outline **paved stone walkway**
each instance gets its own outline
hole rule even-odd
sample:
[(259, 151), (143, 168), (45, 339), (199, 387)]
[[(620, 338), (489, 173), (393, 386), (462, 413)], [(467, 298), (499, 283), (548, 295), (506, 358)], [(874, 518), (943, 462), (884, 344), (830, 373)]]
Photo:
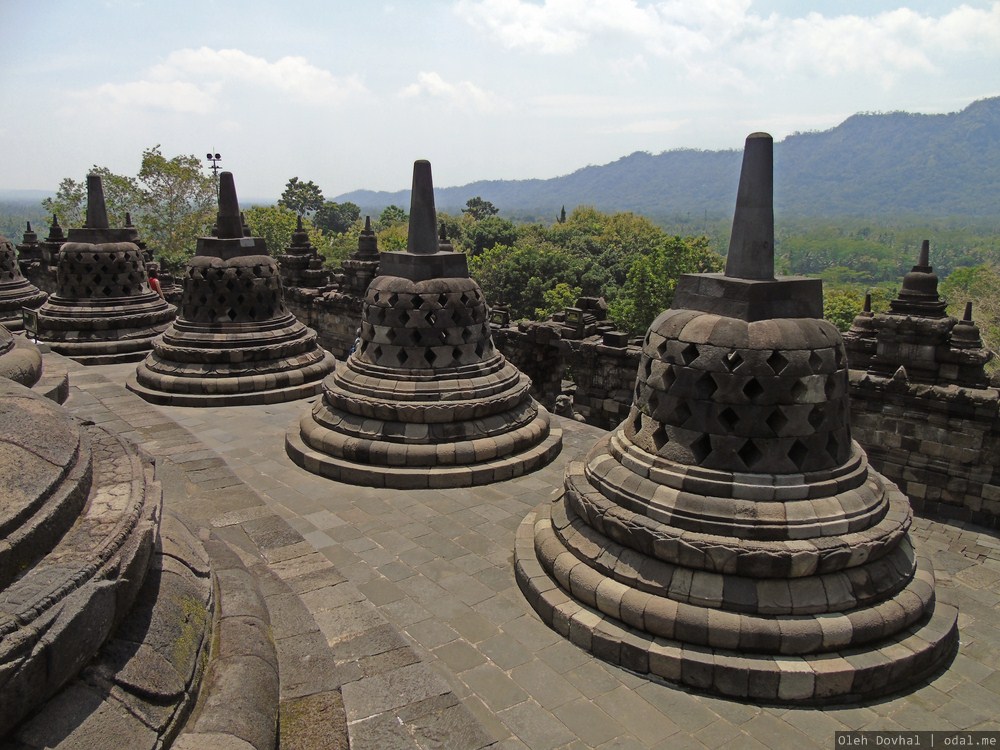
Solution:
[[(833, 748), (835, 731), (853, 729), (1000, 729), (1000, 538), (980, 529), (916, 519), (913, 531), (919, 545), (931, 553), (938, 578), (938, 597), (960, 608), (961, 650), (948, 670), (909, 695), (879, 702), (823, 710), (756, 706), (725, 701), (649, 681), (600, 662), (545, 627), (519, 594), (512, 572), (514, 532), (526, 513), (560, 487), (566, 461), (581, 455), (601, 433), (599, 429), (563, 419), (564, 451), (552, 465), (527, 476), (480, 488), (412, 491), (375, 490), (334, 483), (299, 468), (286, 457), (283, 445), (285, 429), (296, 423), (308, 404), (301, 401), (283, 404), (211, 409), (148, 406), (194, 433), (202, 445), (189, 455), (202, 456), (225, 484), (233, 472), (331, 564), (402, 637), (480, 723), (476, 731), (436, 738), (440, 747), (479, 747), (493, 741), (498, 748)], [(337, 588), (300, 597), (317, 623), (331, 627)], [(363, 705), (380, 703), (379, 690), (390, 691), (393, 685), (370, 682), (368, 696), (344, 695), (348, 723), (365, 721)], [(115, 383), (122, 383), (134, 365), (87, 368)], [(148, 440), (134, 425), (113, 420), (103, 426)], [(105, 388), (97, 396), (113, 408), (114, 399)]]

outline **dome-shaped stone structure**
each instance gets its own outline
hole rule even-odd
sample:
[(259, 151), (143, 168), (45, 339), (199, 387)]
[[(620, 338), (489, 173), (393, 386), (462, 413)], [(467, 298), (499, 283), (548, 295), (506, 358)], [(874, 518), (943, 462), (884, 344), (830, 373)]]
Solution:
[(35, 385), (41, 377), (42, 371), (42, 357), (39, 348), (22, 336), (15, 336), (4, 326), (0, 324), (0, 376), (14, 381), (29, 388)]
[(415, 164), (407, 252), (381, 253), (381, 274), (372, 281), (365, 294), (359, 348), (325, 381), (323, 397), (286, 436), (286, 449), (296, 463), (318, 474), (350, 483), (405, 488), (471, 486), (511, 478), (540, 467), (559, 454), (562, 431), (551, 425), (549, 413), (529, 396), (530, 380), (493, 348), (486, 304), (478, 284), (469, 277), (466, 256), (439, 248), (430, 164), (420, 160)]
[(321, 391), (323, 378), (335, 367), (334, 357), (318, 346), (315, 332), (302, 324), (286, 309), (278, 266), (261, 237), (245, 237), (232, 173), (224, 172), (220, 174), (218, 236), (199, 238), (196, 254), (187, 265), (179, 317), (153, 345), (153, 350), (127, 382), (127, 387), (148, 401), (172, 405), (205, 406), (274, 403), (312, 396)]
[(144, 357), (151, 347), (153, 339), (163, 332), (176, 313), (176, 308), (163, 300), (149, 285), (142, 251), (137, 244), (138, 234), (133, 226), (115, 230), (109, 227), (100, 175), (88, 175), (88, 204), (86, 224), (83, 228), (69, 230), (68, 240), (60, 249), (56, 292), (38, 309), (38, 339), (47, 343), (55, 351), (70, 357), (83, 364), (103, 364), (135, 361)]
[(0, 236), (0, 324), (13, 331), (20, 331), (23, 327), (22, 308), (37, 308), (44, 303), (48, 295), (28, 281), (21, 272), (15, 246), (6, 237)]
[(726, 273), (683, 276), (672, 305), (649, 328), (642, 347), (633, 407), (627, 419), (592, 448), (583, 461), (568, 464), (563, 495), (527, 516), (516, 537), (516, 577), (527, 598), (546, 623), (596, 655), (630, 669), (730, 697), (769, 701), (844, 701), (895, 692), (922, 679), (952, 655), (957, 643), (956, 610), (936, 603), (931, 563), (916, 553), (908, 535), (912, 515), (906, 496), (871, 468), (850, 432), (847, 363), (841, 335), (822, 316), (822, 289), (819, 280), (773, 277), (772, 140), (764, 133), (748, 137)]

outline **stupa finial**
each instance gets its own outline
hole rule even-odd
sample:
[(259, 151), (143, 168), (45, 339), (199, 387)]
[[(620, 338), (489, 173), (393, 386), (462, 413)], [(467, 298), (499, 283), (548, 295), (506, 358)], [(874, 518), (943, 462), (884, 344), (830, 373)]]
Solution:
[(87, 175), (87, 207), (85, 227), (91, 229), (109, 229), (109, 224), (101, 175), (91, 173)]
[(419, 160), (414, 163), (408, 234), (407, 253), (425, 255), (436, 254), (439, 250), (431, 165), (428, 160)]
[(237, 239), (244, 236), (243, 225), (233, 176), (232, 172), (224, 171), (219, 174), (219, 208), (217, 222), (219, 239)]
[(372, 232), (370, 216), (366, 214), (364, 231), (367, 233)]
[(863, 313), (871, 313), (872, 309), (872, 297), (870, 292), (866, 292), (863, 305)]
[(922, 270), (930, 267), (929, 258), (929, 240), (925, 239), (922, 242), (917, 267)]
[(758, 132), (748, 136), (746, 140), (725, 274), (729, 277), (753, 280), (770, 280), (774, 277), (773, 165), (773, 139), (769, 134)]

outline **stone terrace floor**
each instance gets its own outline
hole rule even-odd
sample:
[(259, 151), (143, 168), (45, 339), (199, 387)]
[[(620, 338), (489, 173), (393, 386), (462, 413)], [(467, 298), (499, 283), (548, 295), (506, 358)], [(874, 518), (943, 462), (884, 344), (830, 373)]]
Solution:
[[(233, 472), (349, 581), (412, 646), (431, 672), (441, 677), (481, 725), (475, 748), (493, 741), (496, 748), (832, 748), (837, 730), (902, 730), (1000, 729), (1000, 541), (994, 532), (916, 518), (913, 532), (919, 546), (934, 558), (939, 598), (960, 608), (961, 647), (951, 667), (911, 694), (879, 702), (823, 709), (756, 706), (717, 699), (642, 678), (597, 660), (547, 628), (523, 600), (513, 578), (512, 557), (515, 530), (526, 514), (560, 487), (566, 462), (582, 455), (602, 432), (596, 428), (563, 419), (564, 449), (555, 463), (530, 475), (494, 485), (470, 489), (403, 491), (367, 489), (331, 482), (298, 468), (284, 453), (284, 434), (308, 407), (306, 402), (211, 409), (151, 406), (137, 410), (131, 393), (107, 385), (122, 383), (135, 364), (82, 368), (72, 365), (69, 408), (95, 415), (95, 404), (112, 409), (130, 403), (131, 418), (105, 418), (104, 427), (119, 431), (157, 452), (155, 437), (143, 425), (163, 426), (162, 414), (197, 436), (184, 460), (203, 461), (202, 480), (206, 488), (231, 484)], [(320, 595), (302, 598), (322, 628), (326, 604)], [(169, 482), (169, 465), (178, 455), (160, 456), (161, 474)], [(456, 736), (444, 742), (444, 747), (465, 747)], [(348, 705), (348, 721), (361, 721)]]

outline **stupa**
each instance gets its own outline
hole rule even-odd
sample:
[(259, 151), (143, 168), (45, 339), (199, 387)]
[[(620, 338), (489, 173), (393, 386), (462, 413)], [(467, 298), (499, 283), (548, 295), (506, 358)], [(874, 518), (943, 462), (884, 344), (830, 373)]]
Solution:
[(378, 273), (380, 255), (377, 244), (377, 237), (372, 228), (370, 216), (366, 216), (364, 230), (359, 234), (357, 250), (342, 262), (343, 274), (342, 292), (363, 297), (369, 285)]
[(22, 309), (27, 308), (35, 309), (42, 305), (48, 295), (26, 279), (21, 271), (15, 246), (6, 237), (0, 236), (0, 324), (12, 331), (18, 331), (23, 328)]
[(871, 467), (850, 432), (847, 364), (841, 335), (823, 319), (820, 280), (773, 276), (772, 138), (759, 132), (747, 138), (726, 273), (683, 275), (671, 306), (652, 323), (643, 342), (631, 414), (580, 461), (568, 464), (562, 495), (530, 512), (516, 534), (516, 578), (529, 603), (550, 626), (596, 656), (629, 669), (728, 697), (765, 702), (826, 703), (864, 699), (906, 689), (945, 664), (957, 648), (957, 609), (936, 602), (932, 564), (915, 551), (908, 533), (912, 517), (908, 499)]
[(298, 321), (285, 307), (280, 273), (262, 237), (245, 237), (232, 172), (222, 172), (219, 180), (218, 236), (199, 237), (196, 252), (187, 265), (180, 313), (127, 382), (127, 387), (149, 402), (189, 406), (208, 406), (275, 403), (313, 396), (321, 390), (323, 378), (335, 367), (334, 357), (318, 346), (315, 332)]
[(519, 476), (548, 462), (561, 450), (561, 430), (551, 425), (549, 413), (529, 396), (530, 380), (493, 348), (485, 300), (477, 283), (469, 276), (466, 256), (439, 246), (430, 163), (418, 160), (414, 166), (407, 251), (380, 253), (381, 274), (367, 288), (362, 314), (360, 345), (324, 383), (323, 396), (286, 435), (286, 448), (292, 460), (312, 472), (348, 483), (399, 488), (449, 487), (478, 485)]
[(70, 357), (83, 364), (104, 364), (135, 361), (144, 357), (151, 347), (153, 339), (163, 332), (175, 315), (177, 309), (165, 301), (150, 288), (141, 249), (137, 246), (138, 235), (134, 227), (110, 229), (100, 175), (87, 176), (88, 197), (87, 216), (84, 227), (69, 230), (68, 239), (59, 251), (57, 289), (38, 310), (38, 338), (57, 352)]
[(17, 245), (17, 253), (19, 262), (23, 265), (42, 262), (42, 249), (36, 232), (32, 229), (31, 222), (27, 221), (25, 230), (21, 243)]
[(329, 285), (329, 272), (323, 268), (323, 259), (309, 238), (308, 232), (304, 228), (301, 214), (297, 218), (297, 226), (293, 234), (289, 245), (284, 249), (284, 253), (278, 256), (278, 260), (283, 286), (287, 288), (294, 287), (319, 288)]

